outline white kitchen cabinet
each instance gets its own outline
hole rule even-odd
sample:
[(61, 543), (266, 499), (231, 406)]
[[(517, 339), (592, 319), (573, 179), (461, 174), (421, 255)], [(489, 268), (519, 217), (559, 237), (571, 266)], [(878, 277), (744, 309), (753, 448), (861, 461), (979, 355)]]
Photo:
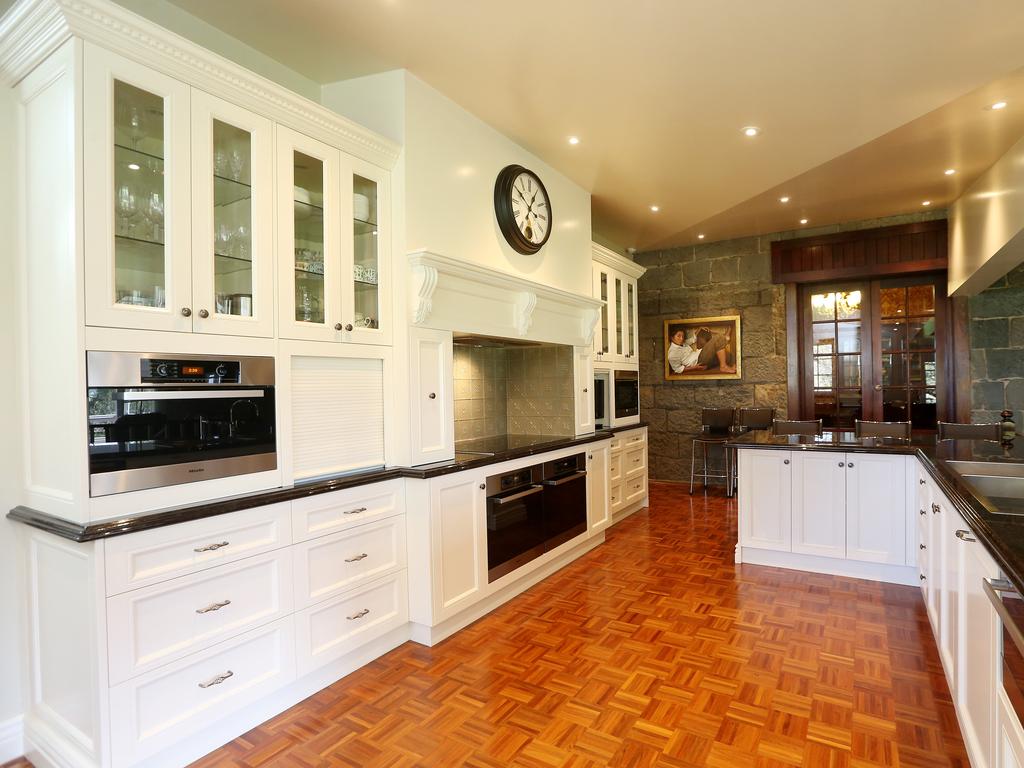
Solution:
[(170, 331), (192, 331), (192, 294), (189, 85), (90, 44), (84, 45), (84, 145), (90, 149), (83, 154), (85, 241), (86, 324)]
[(574, 389), (575, 411), (575, 434), (579, 435), (592, 433), (595, 429), (595, 404), (593, 392), (594, 380), (593, 351), (589, 348), (583, 347), (574, 347)]
[(480, 599), (487, 587), (486, 497), (485, 484), (488, 470), (462, 472), (432, 479), (430, 483), (430, 517), (432, 561), (436, 566), (433, 570), (433, 618), (435, 623), (445, 620)]
[(791, 552), (792, 546), (792, 452), (779, 450), (739, 450), (739, 534), (740, 546), (787, 552)]
[(609, 444), (609, 496), (611, 512), (616, 522), (631, 514), (645, 505), (647, 498), (647, 476), (648, 472), (647, 433), (646, 427), (615, 433)]
[(995, 765), (999, 768), (1024, 768), (1024, 730), (1004, 690), (999, 690), (997, 698), (997, 732), (996, 761)]
[(960, 656), (957, 677), (955, 702), (971, 763), (974, 768), (995, 768), (993, 757), (995, 753), (996, 704), (1000, 677), (999, 651), (1001, 642), (999, 619), (983, 587), (983, 578), (999, 578), (999, 569), (983, 547), (965, 527), (963, 537), (957, 544), (962, 547), (958, 602), (961, 620), (958, 627)]
[(846, 465), (846, 522), (847, 526), (846, 557), (854, 560), (885, 564), (902, 565), (906, 563), (906, 532), (907, 528), (905, 504), (907, 477), (904, 456), (860, 453), (843, 455)]
[(453, 345), (451, 332), (414, 327), (410, 329), (410, 407), (412, 426), (412, 464), (416, 465), (453, 459), (454, 455), (454, 398)]
[(589, 445), (587, 468), (588, 496), (588, 530), (591, 535), (598, 533), (604, 530), (611, 524), (612, 518), (611, 506), (609, 494), (610, 489), (609, 468), (609, 447), (608, 443)]
[(593, 297), (606, 302), (601, 310), (594, 338), (595, 362), (619, 364), (619, 368), (638, 369), (638, 279), (646, 272), (645, 268), (599, 245), (592, 244), (593, 266)]
[(390, 173), (365, 161), (343, 155), (342, 171), (343, 197), (349, 201), (345, 209), (351, 213), (345, 221), (343, 256), (343, 319), (347, 341), (371, 344), (390, 344), (392, 336), (391, 310), (390, 205)]
[(964, 566), (964, 558), (967, 548), (956, 532), (967, 529), (960, 515), (952, 508), (941, 494), (936, 491), (927, 511), (932, 531), (933, 559), (930, 570), (934, 593), (931, 597), (938, 620), (935, 635), (942, 662), (950, 682), (951, 693), (955, 696), (959, 682), (959, 656), (961, 612), (960, 592), (961, 588), (961, 572)]
[[(840, 558), (847, 557), (847, 498), (846, 488), (847, 472), (844, 454), (820, 452), (792, 452), (788, 454), (792, 473), (792, 552)], [(763, 510), (759, 505), (758, 514)]]

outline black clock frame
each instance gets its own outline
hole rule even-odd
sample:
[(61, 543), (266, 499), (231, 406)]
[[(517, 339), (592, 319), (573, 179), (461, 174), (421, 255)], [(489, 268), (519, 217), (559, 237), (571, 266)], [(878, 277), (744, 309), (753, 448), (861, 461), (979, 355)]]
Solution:
[[(547, 242), (551, 233), (553, 220), (550, 197), (543, 183), (535, 173), (519, 165), (509, 165), (502, 169), (497, 176), (494, 189), (494, 205), (496, 218), (501, 232), (514, 250), (525, 255), (536, 254)], [(529, 174), (543, 193), (547, 204), (548, 225), (542, 242), (535, 243), (525, 238), (516, 222), (512, 206), (513, 184), (522, 173)]]

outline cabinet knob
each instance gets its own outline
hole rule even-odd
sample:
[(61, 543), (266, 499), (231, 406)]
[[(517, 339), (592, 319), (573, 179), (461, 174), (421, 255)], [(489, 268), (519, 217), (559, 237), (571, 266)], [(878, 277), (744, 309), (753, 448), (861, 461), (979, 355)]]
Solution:
[(790, 464), (790, 460), (788, 459), (784, 459), (784, 465), (788, 465)]
[(940, 506), (936, 503), (932, 503), (931, 507), (933, 514), (938, 514), (941, 510)]
[(185, 317), (190, 317), (192, 313), (192, 310), (188, 307), (183, 307), (181, 310), (181, 315)]
[(925, 550), (927, 549), (926, 545), (922, 543), (923, 544), (919, 544), (919, 549), (921, 550)]
[(925, 479), (921, 478), (919, 480), (919, 485), (925, 485), (926, 483)]
[(588, 388), (586, 387), (583, 388), (583, 393), (587, 393), (588, 392)]
[(208, 310), (204, 309), (200, 309), (198, 313), (198, 317), (205, 319), (209, 317), (209, 313)]
[(921, 509), (920, 508), (919, 513), (921, 516), (925, 516), (927, 513), (925, 509)]
[(479, 489), (484, 490), (486, 489), (486, 485), (485, 483), (482, 483), (479, 485)]
[(344, 329), (350, 333), (353, 329), (353, 325), (350, 323), (344, 326)]
[(428, 398), (432, 400), (435, 399), (436, 399), (436, 393), (432, 392), (428, 394)]
[(334, 325), (334, 330), (339, 331), (343, 330), (343, 325), (339, 322)]
[(588, 454), (587, 456), (588, 460), (592, 460), (593, 458), (593, 454)]
[(844, 462), (838, 462), (838, 466), (841, 468), (844, 467)]
[(854, 467), (854, 463), (852, 462), (848, 462), (847, 467), (852, 469)]
[(920, 574), (919, 577), (921, 581), (926, 581), (926, 577), (924, 574)]

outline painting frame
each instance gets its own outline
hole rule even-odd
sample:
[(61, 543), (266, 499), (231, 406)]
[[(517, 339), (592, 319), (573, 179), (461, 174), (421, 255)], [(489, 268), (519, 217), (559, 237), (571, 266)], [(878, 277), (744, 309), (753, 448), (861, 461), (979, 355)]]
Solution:
[[(737, 314), (707, 317), (664, 319), (664, 342), (663, 347), (664, 377), (666, 381), (709, 381), (740, 380), (742, 374), (741, 317)], [(680, 338), (672, 339), (679, 331), (683, 331), (683, 345), (674, 343)], [(711, 351), (703, 351), (710, 345)]]

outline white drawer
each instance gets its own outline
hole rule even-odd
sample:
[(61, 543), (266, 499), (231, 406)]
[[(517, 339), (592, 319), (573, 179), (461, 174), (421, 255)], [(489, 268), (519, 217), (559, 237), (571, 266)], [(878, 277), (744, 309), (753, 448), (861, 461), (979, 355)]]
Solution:
[(610, 480), (614, 482), (620, 480), (623, 474), (622, 470), (623, 466), (623, 455), (619, 453), (610, 457), (609, 462), (609, 474)]
[(115, 685), (139, 674), (209, 646), (216, 642), (285, 616), (293, 611), (292, 592), (292, 549), (285, 548), (108, 598), (107, 609), (110, 684)]
[(345, 596), (313, 606), (295, 614), (298, 668), (300, 676), (340, 658), (408, 621), (407, 573), (403, 570), (367, 585)]
[(623, 454), (623, 468), (627, 477), (637, 472), (646, 470), (646, 448), (642, 445), (632, 449), (627, 449)]
[(302, 541), (328, 534), (373, 520), (404, 513), (404, 485), (402, 480), (393, 480), (314, 496), (293, 501), (293, 535), (296, 542)]
[(105, 542), (107, 595), (112, 595), (289, 545), (291, 541), (291, 502), (275, 504), (178, 524), (113, 538)]
[(627, 449), (646, 443), (646, 431), (642, 429), (634, 431), (625, 433), (622, 435), (624, 446)]
[(614, 452), (621, 450), (623, 444), (623, 440), (621, 436), (616, 436), (611, 438), (610, 443), (610, 451)]
[(643, 499), (646, 494), (646, 475), (642, 474), (633, 478), (628, 478), (625, 482), (625, 504), (630, 505)]
[(297, 609), (315, 604), (406, 565), (405, 516), (398, 516), (359, 526), (328, 536), (295, 545), (295, 603)]
[(610, 505), (613, 512), (622, 507), (625, 502), (625, 485), (621, 482), (611, 484), (609, 495), (610, 493), (609, 499)]
[(295, 653), (293, 620), (290, 616), (111, 688), (110, 695), (113, 764), (118, 765), (133, 765), (153, 754), (170, 747), (223, 717), (265, 696), (295, 679)]

